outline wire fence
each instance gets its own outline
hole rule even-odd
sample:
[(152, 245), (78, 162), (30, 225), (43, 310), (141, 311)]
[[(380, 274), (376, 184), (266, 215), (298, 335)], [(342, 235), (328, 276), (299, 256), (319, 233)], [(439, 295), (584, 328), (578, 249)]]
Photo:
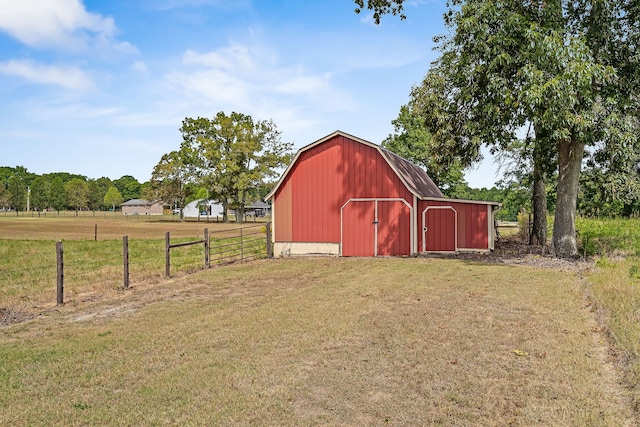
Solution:
[(96, 298), (109, 291), (119, 291), (126, 288), (131, 284), (172, 276), (236, 262), (270, 257), (270, 223), (210, 232), (206, 228), (201, 236), (172, 238), (167, 232), (165, 238), (149, 239), (129, 239), (126, 235), (120, 240), (75, 240), (56, 242), (55, 247), (52, 242), (29, 240), (0, 240), (0, 311), (8, 312), (7, 307), (36, 307), (43, 304), (79, 303)]

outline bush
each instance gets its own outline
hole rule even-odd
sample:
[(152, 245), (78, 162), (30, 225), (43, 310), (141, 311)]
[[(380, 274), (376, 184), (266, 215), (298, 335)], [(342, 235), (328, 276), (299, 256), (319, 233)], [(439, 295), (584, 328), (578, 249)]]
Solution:
[(603, 255), (626, 254), (633, 254), (640, 255), (640, 220), (636, 219), (594, 219), (578, 218), (576, 221), (576, 230), (580, 240), (581, 250), (584, 256)]

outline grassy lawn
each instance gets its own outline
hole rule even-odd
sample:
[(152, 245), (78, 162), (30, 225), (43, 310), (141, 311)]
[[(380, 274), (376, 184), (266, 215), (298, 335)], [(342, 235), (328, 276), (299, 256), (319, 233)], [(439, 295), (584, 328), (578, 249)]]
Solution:
[(214, 269), (151, 285), (140, 284), (112, 299), (51, 310), (30, 321), (0, 328), (0, 425), (291, 425), (598, 426), (632, 425), (627, 401), (606, 358), (606, 348), (575, 272), (506, 265), (486, 265), (460, 260), (412, 259), (329, 259), (264, 260)]

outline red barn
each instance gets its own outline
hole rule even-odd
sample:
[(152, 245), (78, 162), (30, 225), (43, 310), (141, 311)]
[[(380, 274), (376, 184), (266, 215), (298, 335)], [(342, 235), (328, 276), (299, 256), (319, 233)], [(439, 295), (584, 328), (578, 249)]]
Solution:
[(487, 251), (494, 248), (494, 211), (499, 203), (461, 200), (445, 198), (423, 169), (403, 158), (377, 145), (340, 131), (337, 131), (299, 150), (273, 190), (265, 199), (272, 200), (274, 255), (280, 256), (322, 254), (346, 256), (406, 256), (424, 252)]

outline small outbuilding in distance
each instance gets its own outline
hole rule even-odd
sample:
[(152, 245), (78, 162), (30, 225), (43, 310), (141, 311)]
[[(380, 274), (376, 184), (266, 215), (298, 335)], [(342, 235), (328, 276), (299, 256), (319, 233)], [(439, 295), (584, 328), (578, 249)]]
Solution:
[(150, 201), (143, 199), (131, 199), (121, 204), (122, 214), (125, 215), (162, 215), (164, 210), (162, 201), (154, 200), (156, 201)]
[(274, 256), (317, 255), (358, 256), (407, 256), (428, 252), (489, 251), (493, 249), (495, 240), (494, 215), (500, 204), (496, 202), (462, 200), (446, 198), (421, 167), (379, 146), (339, 130), (300, 149), (266, 200), (272, 200), (272, 215)]

